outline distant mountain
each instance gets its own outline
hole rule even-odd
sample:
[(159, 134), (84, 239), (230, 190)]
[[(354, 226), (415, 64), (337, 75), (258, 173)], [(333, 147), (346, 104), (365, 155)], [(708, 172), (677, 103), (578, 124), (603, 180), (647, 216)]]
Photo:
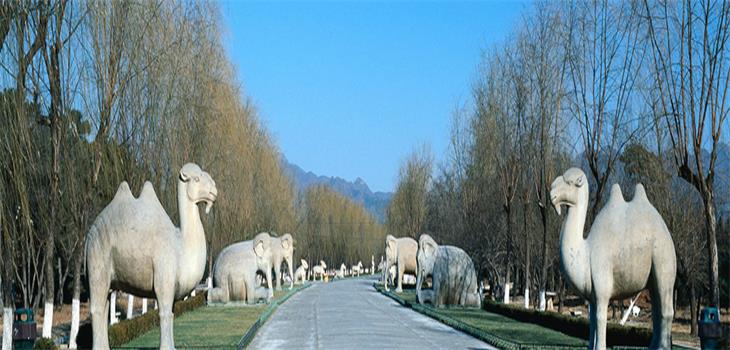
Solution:
[(326, 185), (343, 195), (361, 204), (381, 223), (385, 222), (387, 208), (393, 195), (391, 192), (373, 192), (369, 187), (365, 181), (358, 177), (354, 182), (348, 181), (339, 177), (331, 177), (314, 174), (313, 172), (304, 170), (296, 164), (290, 163), (287, 159), (282, 156), (282, 164), (285, 171), (293, 180), (296, 188), (300, 191), (304, 191), (311, 186), (316, 185)]

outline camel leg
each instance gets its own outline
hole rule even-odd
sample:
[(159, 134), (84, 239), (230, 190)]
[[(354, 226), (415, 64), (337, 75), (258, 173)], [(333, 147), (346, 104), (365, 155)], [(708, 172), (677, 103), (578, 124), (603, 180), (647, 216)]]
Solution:
[(95, 269), (90, 269), (90, 280), (95, 282), (90, 283), (90, 313), (92, 318), (93, 344), (93, 349), (109, 349), (108, 334), (108, 310), (109, 304), (108, 299), (110, 284), (110, 277), (107, 271), (102, 272)]
[[(663, 273), (654, 273), (654, 270), (650, 277), (650, 291), (652, 307), (653, 336), (649, 347), (652, 349), (671, 349), (671, 330), (674, 313), (673, 304), (673, 290), (674, 280), (672, 277), (670, 281), (659, 281), (657, 276), (674, 276), (673, 274)], [(655, 268), (663, 268), (655, 264)]]
[(173, 327), (173, 319), (174, 287), (174, 283), (170, 283), (166, 281), (171, 276), (175, 276), (175, 272), (171, 269), (160, 268), (155, 270), (154, 288), (159, 308), (158, 308), (160, 323), (160, 350), (174, 350)]
[(596, 322), (595, 336), (596, 342), (594, 349), (597, 350), (606, 350), (606, 330), (607, 322), (608, 304), (608, 300), (601, 299), (597, 299), (596, 304), (595, 302), (596, 308), (595, 314)]
[(398, 273), (397, 277), (398, 281), (397, 280), (398, 285), (396, 289), (397, 294), (402, 292), (402, 286), (404, 271), (405, 269), (403, 265), (399, 263), (397, 267), (398, 267)]
[(589, 330), (588, 345), (588, 349), (591, 350), (595, 349), (596, 345), (596, 325), (597, 323), (595, 309), (596, 311), (595, 303), (591, 302), (589, 304)]

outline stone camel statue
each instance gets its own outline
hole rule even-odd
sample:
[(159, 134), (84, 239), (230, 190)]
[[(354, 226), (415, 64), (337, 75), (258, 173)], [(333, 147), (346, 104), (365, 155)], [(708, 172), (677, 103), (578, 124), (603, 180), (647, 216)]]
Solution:
[(112, 200), (97, 217), (87, 233), (86, 250), (90, 292), (90, 310), (92, 321), (93, 349), (109, 349), (107, 319), (109, 305), (107, 297), (110, 289), (125, 291), (138, 296), (156, 298), (159, 304), (160, 330), (160, 349), (174, 349), (172, 303), (189, 294), (202, 279), (206, 263), (206, 241), (197, 203), (206, 202), (205, 212), (209, 212), (217, 196), (216, 185), (212, 178), (197, 165), (189, 163), (183, 166), (179, 173), (178, 184), (178, 209), (180, 217), (180, 228), (175, 227), (158, 199), (150, 182), (145, 182), (138, 198), (134, 198), (126, 181), (122, 182)]
[(303, 259), (300, 259), (301, 264), (297, 269), (294, 275), (294, 279), (295, 283), (299, 284), (300, 283), (304, 283), (307, 279), (307, 270), (309, 267), (307, 261)]
[[(397, 238), (389, 234), (386, 238), (386, 245), (385, 249), (386, 253), (386, 261), (385, 270), (389, 271), (392, 265), (397, 267), (397, 285), (396, 292), (402, 292), (403, 274), (409, 272), (416, 276), (417, 264), (416, 255), (417, 257), (418, 244), (414, 239), (409, 237)], [(383, 278), (385, 289), (388, 291), (387, 277), (384, 272)]]
[[(286, 262), (288, 268), (289, 274), (293, 276), (293, 251), (294, 253), (293, 239), (291, 234), (287, 233), (280, 237), (272, 237), (271, 240), (272, 262), (276, 283), (276, 290), (280, 290), (282, 277), (281, 268), (282, 262)], [(289, 289), (293, 288), (293, 279), (291, 279)]]
[(570, 283), (590, 304), (590, 325), (589, 348), (603, 350), (606, 346), (607, 307), (610, 300), (627, 298), (646, 288), (650, 291), (652, 304), (653, 334), (649, 349), (670, 349), (673, 314), (673, 290), (676, 274), (676, 254), (671, 236), (661, 216), (648, 200), (643, 186), (637, 183), (633, 199), (626, 203), (618, 185), (613, 185), (608, 201), (595, 218), (587, 238), (582, 238), (589, 201), (589, 188), (586, 176), (582, 170), (572, 167), (552, 183), (550, 194), (552, 203), (560, 216), (562, 204), (568, 207), (567, 215), (563, 222), (560, 237), (560, 255), (561, 267)]
[[(273, 240), (269, 234), (264, 232), (256, 235), (252, 240), (235, 243), (228, 246), (221, 251), (215, 261), (213, 269), (214, 288), (209, 293), (209, 302), (215, 302), (244, 301), (248, 304), (253, 304), (262, 299), (269, 301), (273, 296), (272, 281), (271, 248)], [(268, 288), (259, 287), (256, 276), (259, 271), (264, 274)]]
[[(424, 234), (419, 237), (419, 246), (417, 254), (417, 261), (418, 265), (416, 287), (417, 301), (422, 304), (428, 302), (437, 307), (448, 305), (473, 306), (481, 309), (481, 300), (473, 261), (465, 251), (457, 247), (437, 244), (431, 236)], [(421, 286), (429, 274), (432, 276), (432, 290), (422, 290)]]

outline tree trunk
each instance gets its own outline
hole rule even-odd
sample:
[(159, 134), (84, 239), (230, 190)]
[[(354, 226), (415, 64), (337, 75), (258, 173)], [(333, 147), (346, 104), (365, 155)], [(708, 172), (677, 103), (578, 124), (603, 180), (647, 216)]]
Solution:
[(528, 213), (529, 203), (526, 197), (524, 203), (523, 219), (523, 223), (525, 250), (526, 251), (525, 256), (524, 284), (524, 308), (530, 308), (530, 290), (531, 286), (530, 275), (531, 245), (529, 240), (528, 229)]
[(511, 209), (509, 205), (505, 205), (505, 209), (507, 224), (507, 253), (505, 259), (505, 273), (504, 290), (503, 303), (508, 304), (510, 303), (510, 288), (511, 266), (512, 242), (512, 232), (511, 213)]
[(693, 281), (690, 285), (690, 304), (691, 322), (690, 333), (693, 337), (698, 335), (698, 305), (696, 291), (695, 283)]
[(539, 206), (540, 211), (542, 228), (542, 242), (541, 263), (540, 278), (539, 311), (545, 311), (546, 307), (546, 292), (548, 269), (548, 245), (547, 236), (548, 228), (547, 215), (545, 206)]
[(707, 239), (707, 247), (709, 260), (710, 294), (709, 302), (711, 306), (719, 308), (720, 304), (719, 277), (718, 255), (716, 233), (717, 227), (716, 211), (713, 194), (711, 190), (709, 190), (704, 202)]
[[(81, 270), (83, 262), (84, 253), (84, 249), (81, 247), (74, 257), (74, 277), (73, 288), (72, 305), (71, 326), (69, 342), (69, 348), (73, 349), (77, 348), (76, 338), (78, 334), (80, 322), (80, 304), (81, 282)], [(81, 242), (84, 248), (83, 239)]]

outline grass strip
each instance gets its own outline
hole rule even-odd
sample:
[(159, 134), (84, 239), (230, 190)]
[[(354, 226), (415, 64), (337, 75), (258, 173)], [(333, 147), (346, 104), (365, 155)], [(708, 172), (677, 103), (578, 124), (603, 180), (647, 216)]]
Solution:
[[(179, 317), (175, 316), (174, 325), (174, 336), (176, 348), (199, 349), (235, 349), (239, 347), (242, 333), (247, 333), (254, 324), (258, 323), (265, 314), (267, 319), (273, 309), (295, 293), (309, 285), (305, 285), (286, 291), (276, 291), (270, 304), (246, 305), (242, 303), (236, 303), (221, 305), (213, 305), (202, 307)], [(159, 348), (160, 331), (157, 327), (121, 346), (114, 348), (123, 349), (154, 349)]]

